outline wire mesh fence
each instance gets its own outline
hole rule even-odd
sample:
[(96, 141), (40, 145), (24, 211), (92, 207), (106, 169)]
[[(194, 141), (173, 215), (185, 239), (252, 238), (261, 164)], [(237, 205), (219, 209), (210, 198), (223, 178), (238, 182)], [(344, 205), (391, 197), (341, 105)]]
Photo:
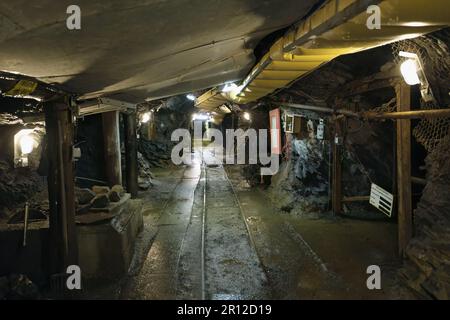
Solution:
[[(413, 131), (413, 134), (417, 141), (425, 147), (428, 152), (434, 151), (444, 139), (450, 135), (450, 118), (440, 118), (438, 119), (421, 119)], [(402, 58), (399, 53), (402, 51), (413, 53), (417, 55), (421, 61), (424, 68), (426, 69), (427, 65), (426, 53), (423, 48), (413, 41), (411, 40), (405, 40), (392, 44), (392, 49), (395, 63), (398, 64), (402, 63)], [(439, 106), (436, 102), (426, 102), (421, 99), (421, 109), (426, 110), (440, 109), (443, 106)], [(386, 111), (392, 111), (391, 109)]]

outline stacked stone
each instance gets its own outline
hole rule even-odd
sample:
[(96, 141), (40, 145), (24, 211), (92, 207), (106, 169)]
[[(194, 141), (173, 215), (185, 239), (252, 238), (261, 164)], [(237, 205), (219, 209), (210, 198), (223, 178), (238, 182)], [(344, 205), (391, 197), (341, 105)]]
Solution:
[(125, 193), (124, 187), (117, 185), (111, 188), (104, 186), (95, 186), (91, 189), (76, 189), (76, 196), (79, 204), (83, 206), (88, 205), (92, 208), (99, 208), (97, 209), (107, 208), (111, 203), (115, 203), (119, 202)]
[(172, 151), (171, 145), (167, 144), (150, 141), (143, 139), (139, 139), (138, 150), (146, 160), (150, 167), (163, 167), (168, 165), (170, 161), (171, 157), (171, 149)]

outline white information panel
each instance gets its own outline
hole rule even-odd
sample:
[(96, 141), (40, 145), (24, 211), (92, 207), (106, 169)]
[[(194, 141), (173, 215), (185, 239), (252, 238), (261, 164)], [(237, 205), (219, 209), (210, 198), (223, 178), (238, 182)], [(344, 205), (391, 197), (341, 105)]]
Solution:
[(372, 184), (371, 191), (370, 200), (370, 204), (372, 205), (385, 214), (389, 217), (391, 217), (392, 216), (394, 196), (387, 191), (380, 187), (375, 184)]

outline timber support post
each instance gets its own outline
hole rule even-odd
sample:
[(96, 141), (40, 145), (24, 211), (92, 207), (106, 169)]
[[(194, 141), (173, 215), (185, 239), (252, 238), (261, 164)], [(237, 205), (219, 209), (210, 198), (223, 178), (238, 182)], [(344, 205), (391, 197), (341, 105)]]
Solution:
[(120, 142), (119, 119), (119, 111), (113, 111), (111, 112), (107, 112), (102, 114), (103, 133), (104, 141), (105, 163), (106, 175), (108, 184), (111, 188), (115, 185), (122, 185), (121, 151)]
[[(411, 160), (411, 120), (407, 119), (397, 120), (397, 135), (396, 139), (397, 149), (397, 165), (398, 209), (398, 232), (399, 250), (400, 256), (404, 256), (405, 251), (412, 237), (413, 233), (412, 195)], [(396, 86), (397, 102), (397, 112), (411, 111), (412, 98), (411, 87), (405, 83), (401, 83)]]
[(78, 248), (75, 219), (75, 182), (73, 160), (74, 126), (74, 117), (67, 97), (59, 100), (47, 102), (44, 104), (47, 141), (48, 173), (48, 177), (50, 237), (50, 270), (51, 274), (56, 274), (65, 273), (68, 266), (73, 265), (78, 265)]
[(134, 200), (138, 195), (138, 155), (137, 135), (136, 112), (123, 114), (125, 127), (125, 142), (126, 164), (126, 180), (127, 190), (131, 195)]

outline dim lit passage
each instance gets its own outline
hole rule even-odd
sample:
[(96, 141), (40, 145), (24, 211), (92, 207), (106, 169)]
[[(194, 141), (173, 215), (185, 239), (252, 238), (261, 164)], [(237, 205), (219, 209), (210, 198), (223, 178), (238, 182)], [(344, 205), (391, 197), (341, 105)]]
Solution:
[(279, 311), (272, 300), (446, 300), (450, 299), (450, 18), (447, 0), (267, 0), (165, 1), (127, 0), (60, 2), (14, 0), (0, 3), (0, 300), (177, 300), (170, 315), (195, 319), (234, 316), (267, 318)]

